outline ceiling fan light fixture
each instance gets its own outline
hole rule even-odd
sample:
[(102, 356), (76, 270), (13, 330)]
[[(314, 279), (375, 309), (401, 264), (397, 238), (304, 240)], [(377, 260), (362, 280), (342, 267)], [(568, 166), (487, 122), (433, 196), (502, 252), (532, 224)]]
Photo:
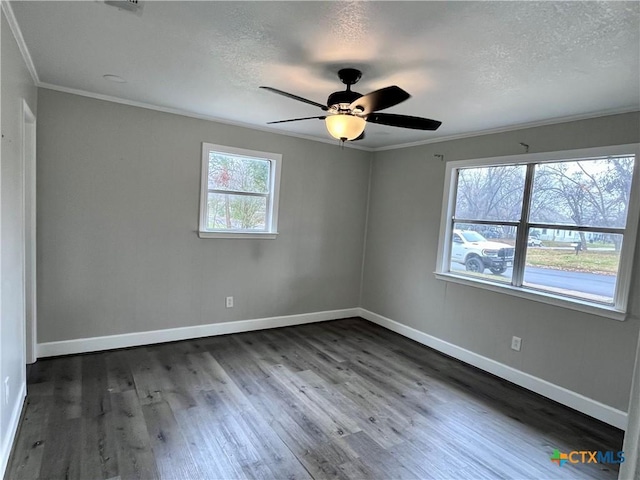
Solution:
[(362, 118), (357, 116), (346, 114), (327, 115), (325, 122), (327, 129), (331, 136), (339, 140), (345, 141), (352, 140), (359, 137), (365, 129), (366, 121)]
[(326, 115), (290, 119), (268, 122), (268, 124), (276, 124), (315, 119), (325, 120), (326, 127), (331, 136), (343, 142), (347, 141), (364, 139), (364, 133), (366, 122), (411, 129), (434, 131), (441, 125), (440, 121), (419, 117), (396, 114), (377, 113), (379, 111), (392, 107), (401, 103), (410, 98), (410, 94), (399, 87), (394, 85), (373, 91), (365, 95), (352, 91), (350, 87), (360, 79), (361, 74), (359, 70), (349, 68), (338, 71), (338, 76), (347, 86), (346, 90), (331, 93), (325, 105), (288, 92), (265, 86), (259, 87), (272, 92), (307, 104), (319, 107)]

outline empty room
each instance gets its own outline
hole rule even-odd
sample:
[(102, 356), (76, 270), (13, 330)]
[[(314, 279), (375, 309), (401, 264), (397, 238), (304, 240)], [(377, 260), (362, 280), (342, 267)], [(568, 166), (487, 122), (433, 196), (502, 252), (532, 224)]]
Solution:
[(0, 307), (0, 475), (7, 480), (63, 479), (100, 480), (157, 479), (640, 479), (640, 160), (640, 3), (636, 1), (535, 2), (453, 1), (165, 1), (155, 0), (1, 1)]

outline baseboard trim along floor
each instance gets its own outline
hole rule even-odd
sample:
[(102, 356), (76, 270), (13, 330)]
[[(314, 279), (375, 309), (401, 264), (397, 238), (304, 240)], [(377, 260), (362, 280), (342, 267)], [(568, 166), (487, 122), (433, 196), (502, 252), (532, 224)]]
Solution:
[(627, 428), (627, 413), (542, 379), (478, 354), (375, 313), (364, 309), (360, 309), (360, 316), (365, 319), (404, 336), (475, 367), (499, 377), (599, 420), (623, 430)]
[(354, 317), (359, 316), (360, 308), (345, 309), (292, 315), (209, 324), (133, 333), (50, 342), (38, 344), (38, 358), (72, 354), (93, 352), (191, 339), (289, 326)]
[(28, 398), (5, 478), (15, 479), (58, 478), (102, 479), (129, 478), (231, 479), (235, 478), (316, 479), (331, 477), (355, 479), (420, 478), (455, 478), (464, 479), (581, 477), (596, 480), (617, 480), (619, 469), (614, 456), (599, 463), (562, 466), (550, 461), (555, 449), (606, 452), (620, 452), (624, 432), (360, 317), (339, 320), (216, 336), (124, 349), (43, 359), (28, 368)]
[(24, 404), (24, 400), (26, 396), (26, 382), (21, 385), (20, 393), (14, 406), (10, 420), (6, 430), (7, 434), (3, 434), (0, 455), (0, 472), (3, 478), (5, 473), (18, 430), (21, 418)]
[(228, 322), (152, 331), (42, 343), (38, 345), (38, 358), (92, 352), (197, 338), (318, 322), (359, 316), (365, 319), (452, 357), (532, 391), (578, 411), (621, 429), (627, 429), (627, 413), (547, 381), (440, 339), (398, 322), (362, 308), (351, 308), (346, 309)]

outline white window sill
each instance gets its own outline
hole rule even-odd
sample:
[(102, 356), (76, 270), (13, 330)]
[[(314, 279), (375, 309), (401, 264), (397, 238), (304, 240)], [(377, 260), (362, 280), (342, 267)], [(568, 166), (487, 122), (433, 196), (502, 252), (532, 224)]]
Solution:
[(197, 235), (201, 238), (215, 238), (238, 239), (277, 239), (278, 232), (212, 232), (199, 231)]
[(481, 280), (471, 279), (448, 272), (433, 272), (436, 278), (442, 280), (515, 296), (522, 298), (569, 309), (600, 316), (620, 321), (624, 321), (626, 317), (626, 313), (611, 306), (601, 305), (577, 299), (572, 299), (562, 296), (540, 291), (536, 291), (504, 284), (499, 284)]

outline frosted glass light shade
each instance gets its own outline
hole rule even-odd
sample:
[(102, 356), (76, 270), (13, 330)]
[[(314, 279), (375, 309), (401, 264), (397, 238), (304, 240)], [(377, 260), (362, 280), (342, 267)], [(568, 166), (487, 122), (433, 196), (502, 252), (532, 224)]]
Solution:
[(364, 119), (357, 116), (344, 114), (328, 115), (325, 120), (327, 129), (333, 137), (344, 141), (348, 140), (352, 140), (360, 136), (364, 130), (366, 123)]

